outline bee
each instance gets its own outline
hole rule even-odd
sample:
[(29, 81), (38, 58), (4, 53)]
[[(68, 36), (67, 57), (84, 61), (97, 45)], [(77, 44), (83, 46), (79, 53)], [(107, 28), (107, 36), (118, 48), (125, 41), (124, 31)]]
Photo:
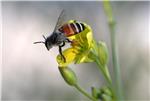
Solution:
[(63, 23), (63, 22), (65, 15), (64, 10), (62, 10), (59, 16), (53, 32), (52, 33), (52, 34), (47, 37), (46, 38), (43, 34), (43, 39), (44, 37), (45, 41), (42, 41), (34, 42), (34, 44), (40, 43), (44, 43), (47, 49), (48, 50), (49, 50), (54, 46), (58, 46), (59, 48), (59, 52), (64, 61), (65, 63), (66, 61), (66, 60), (63, 54), (62, 53), (62, 47), (65, 46), (65, 43), (73, 43), (73, 40), (71, 40), (67, 37), (72, 36), (81, 32), (85, 29), (85, 28), (84, 24), (75, 20), (71, 23)]

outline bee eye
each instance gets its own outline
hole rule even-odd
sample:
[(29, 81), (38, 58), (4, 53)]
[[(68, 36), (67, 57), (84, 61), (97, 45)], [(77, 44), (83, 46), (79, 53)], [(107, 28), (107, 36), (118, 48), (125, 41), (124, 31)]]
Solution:
[(47, 50), (48, 50), (52, 48), (52, 44), (50, 42), (46, 42), (46, 45), (45, 43)]

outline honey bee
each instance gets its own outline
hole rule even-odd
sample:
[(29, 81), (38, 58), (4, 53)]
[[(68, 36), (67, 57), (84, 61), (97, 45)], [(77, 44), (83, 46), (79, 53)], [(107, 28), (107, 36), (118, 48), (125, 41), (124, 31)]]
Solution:
[(59, 48), (59, 52), (61, 56), (64, 60), (65, 63), (66, 61), (66, 60), (63, 54), (62, 53), (62, 47), (65, 46), (65, 43), (71, 43), (74, 41), (72, 40), (71, 40), (67, 37), (72, 36), (81, 32), (85, 29), (85, 25), (82, 23), (75, 20), (71, 23), (63, 23), (63, 22), (65, 15), (64, 11), (63, 9), (59, 16), (53, 32), (52, 33), (52, 34), (47, 37), (46, 38), (43, 34), (43, 39), (44, 37), (45, 41), (42, 41), (34, 42), (34, 44), (40, 43), (44, 43), (47, 49), (48, 50), (49, 50), (54, 46), (58, 46)]

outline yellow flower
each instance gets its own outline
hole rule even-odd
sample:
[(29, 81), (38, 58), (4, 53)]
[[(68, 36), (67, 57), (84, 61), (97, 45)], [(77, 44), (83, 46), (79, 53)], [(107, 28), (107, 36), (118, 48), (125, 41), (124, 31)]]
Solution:
[[(70, 48), (68, 48), (62, 52), (66, 60), (64, 63), (64, 61), (59, 54), (57, 57), (57, 61), (60, 67), (67, 67), (69, 64), (74, 63), (78, 64), (80, 63), (87, 62), (91, 62), (93, 61), (89, 56), (90, 51), (93, 45), (93, 41), (92, 30), (90, 26), (84, 23), (83, 23), (85, 27), (85, 30), (80, 33), (74, 35), (70, 37), (67, 37), (71, 40), (73, 40), (73, 43), (72, 43)], [(70, 20), (69, 23), (75, 22), (74, 21), (74, 20)]]

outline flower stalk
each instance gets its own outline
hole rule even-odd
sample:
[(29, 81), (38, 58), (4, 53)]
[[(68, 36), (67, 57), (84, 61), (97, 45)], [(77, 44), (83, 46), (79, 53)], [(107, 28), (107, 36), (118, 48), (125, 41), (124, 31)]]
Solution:
[(92, 100), (93, 101), (97, 101), (97, 99), (93, 97), (85, 91), (78, 85), (73, 86), (80, 92), (88, 98)]
[(94, 41), (93, 43), (93, 47), (91, 51), (91, 55), (89, 56), (93, 56), (93, 59), (96, 64), (97, 64), (100, 71), (103, 75), (105, 79), (110, 86), (112, 85), (112, 82), (110, 74), (107, 66), (108, 58), (108, 50), (105, 43), (101, 41), (98, 42), (98, 43)]
[(112, 81), (107, 67), (106, 65), (104, 66), (101, 65), (99, 61), (100, 60), (95, 59), (97, 60), (95, 61), (99, 68), (101, 73), (103, 74), (105, 79), (108, 83), (110, 85), (112, 85)]
[(118, 56), (117, 52), (118, 54), (117, 42), (115, 28), (115, 21), (112, 13), (112, 9), (109, 1), (107, 0), (103, 2), (104, 8), (104, 10), (106, 14), (108, 21), (110, 32), (111, 43), (112, 55), (112, 59), (114, 71), (115, 73), (114, 72), (115, 76), (114, 74), (115, 78), (115, 87), (118, 100), (119, 101), (121, 101), (123, 97), (122, 96), (122, 87), (121, 80), (120, 76), (121, 78), (120, 71), (119, 60)]

